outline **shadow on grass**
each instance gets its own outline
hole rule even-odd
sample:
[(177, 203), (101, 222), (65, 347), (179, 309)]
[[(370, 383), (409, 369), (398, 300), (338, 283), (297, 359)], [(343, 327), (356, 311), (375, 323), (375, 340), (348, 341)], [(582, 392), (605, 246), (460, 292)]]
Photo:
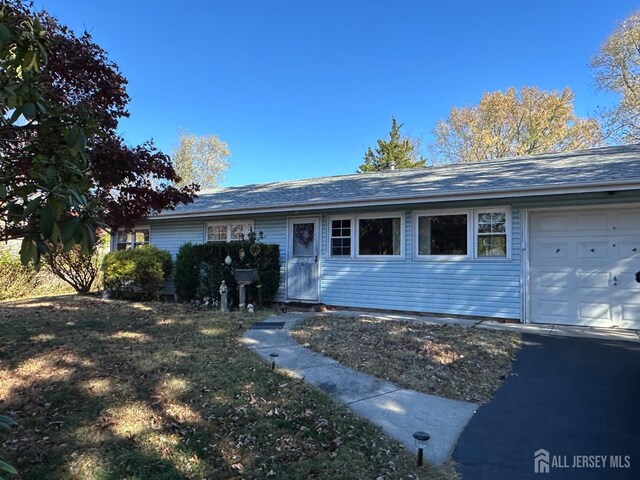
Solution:
[[(407, 478), (414, 474), (413, 459), (397, 444), (320, 393), (272, 370), (239, 344), (239, 337), (248, 324), (265, 316), (259, 313), (249, 318), (238, 314), (221, 315), (213, 312), (192, 312), (185, 307), (166, 304), (105, 301), (89, 297), (67, 297), (60, 299), (34, 299), (0, 306), (0, 364), (0, 411), (8, 412), (20, 422), (3, 448), (24, 479), (59, 478), (106, 479), (135, 478), (171, 479), (176, 478), (306, 478), (310, 476), (340, 478), (366, 477)], [(448, 478), (452, 472), (427, 468), (414, 472), (430, 478)]]

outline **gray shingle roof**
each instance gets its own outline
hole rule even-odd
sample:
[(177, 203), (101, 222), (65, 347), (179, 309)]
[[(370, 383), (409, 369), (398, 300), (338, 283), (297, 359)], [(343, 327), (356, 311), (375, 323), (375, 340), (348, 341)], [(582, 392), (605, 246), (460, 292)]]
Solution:
[(541, 193), (550, 190), (567, 190), (601, 186), (603, 191), (609, 187), (640, 188), (640, 144), (503, 159), (476, 163), (456, 164), (414, 169), (324, 177), (226, 188), (202, 194), (191, 204), (180, 206), (173, 211), (164, 211), (155, 218), (207, 213), (218, 215), (242, 212), (292, 211), (299, 209), (324, 209), (336, 206), (395, 203), (402, 201), (431, 201), (460, 198), (492, 198)]

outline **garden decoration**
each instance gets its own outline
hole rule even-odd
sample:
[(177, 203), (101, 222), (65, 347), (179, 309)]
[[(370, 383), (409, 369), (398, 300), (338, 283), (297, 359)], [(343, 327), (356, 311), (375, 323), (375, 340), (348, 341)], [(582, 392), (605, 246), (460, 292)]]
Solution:
[(228, 288), (224, 279), (221, 283), (219, 290), (220, 296), (221, 297), (220, 304), (220, 311), (223, 312), (228, 312), (228, 305), (227, 300)]

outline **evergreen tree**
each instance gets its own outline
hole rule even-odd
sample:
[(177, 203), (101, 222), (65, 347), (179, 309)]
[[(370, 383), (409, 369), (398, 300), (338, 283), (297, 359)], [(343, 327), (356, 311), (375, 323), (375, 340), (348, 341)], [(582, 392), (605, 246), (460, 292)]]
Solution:
[(403, 137), (400, 133), (403, 124), (398, 125), (396, 119), (392, 115), (392, 125), (389, 135), (389, 140), (379, 139), (375, 151), (370, 147), (368, 147), (364, 157), (364, 161), (359, 167), (357, 173), (363, 173), (388, 170), (392, 168), (401, 169), (421, 167), (425, 167), (425, 160), (420, 156), (418, 146), (416, 140), (409, 137)]

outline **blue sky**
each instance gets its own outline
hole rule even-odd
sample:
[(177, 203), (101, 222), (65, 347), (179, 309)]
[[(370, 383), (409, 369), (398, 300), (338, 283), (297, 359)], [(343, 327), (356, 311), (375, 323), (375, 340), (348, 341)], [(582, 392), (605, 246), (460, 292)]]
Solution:
[(639, 5), (634, 1), (525, 0), (481, 1), (398, 1), (354, 0), (292, 1), (242, 0), (181, 2), (121, 0), (41, 0), (36, 2), (78, 32), (87, 29), (120, 67), (129, 84), (131, 118), (122, 121), (120, 130), (130, 143), (139, 143), (151, 138), (168, 154), (174, 148), (179, 128), (198, 134), (215, 134), (228, 143), (233, 154), (224, 185), (236, 185), (355, 172), (367, 147), (389, 132), (392, 114), (404, 125), (403, 132), (422, 138), (425, 147), (432, 141), (431, 132), (438, 120), (445, 117), (451, 107), (476, 104), (483, 92), (530, 85), (546, 89), (572, 88), (576, 95), (576, 112), (583, 117), (612, 99), (596, 92), (588, 62), (600, 44)]

